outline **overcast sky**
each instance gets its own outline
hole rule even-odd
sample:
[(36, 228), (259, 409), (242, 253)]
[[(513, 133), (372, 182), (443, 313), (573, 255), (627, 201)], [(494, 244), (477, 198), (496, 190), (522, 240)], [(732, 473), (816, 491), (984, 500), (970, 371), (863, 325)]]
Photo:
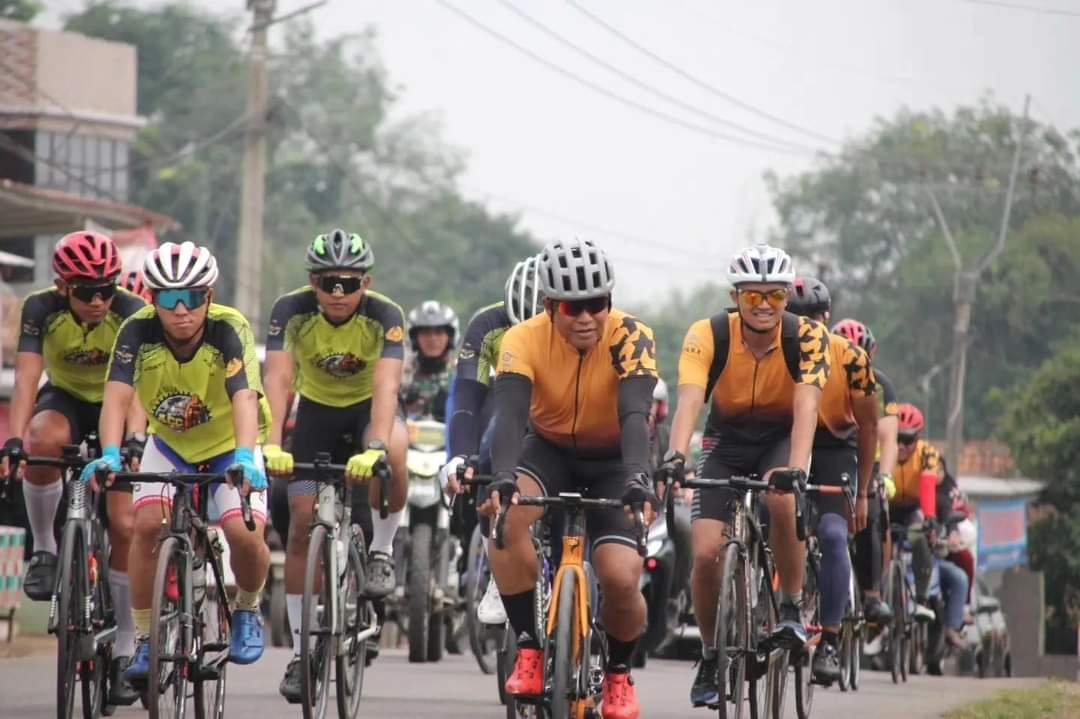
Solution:
[[(402, 92), (399, 114), (434, 112), (443, 120), (446, 141), (465, 152), (469, 166), (462, 182), (467, 195), (500, 210), (521, 211), (523, 225), (542, 239), (577, 234), (597, 239), (614, 258), (619, 294), (641, 302), (676, 286), (721, 277), (726, 259), (737, 246), (762, 236), (773, 217), (761, 177), (770, 168), (787, 175), (813, 166), (805, 150), (827, 150), (867, 129), (876, 116), (888, 116), (901, 106), (950, 108), (975, 101), (986, 90), (1019, 112), (1026, 91), (1033, 95), (1032, 116), (1060, 127), (1080, 127), (1076, 72), (1080, 64), (1080, 1), (1040, 0), (1037, 7), (1062, 9), (1075, 15), (1028, 11), (968, 0), (662, 1), (580, 0), (589, 11), (638, 44), (702, 83), (693, 82), (641, 53), (562, 0), (511, 0), (515, 7), (638, 82), (668, 96), (667, 100), (597, 65), (513, 12), (502, 0), (445, 0), (493, 30), (595, 86), (589, 89), (503, 43), (448, 9), (442, 0), (333, 0), (310, 15), (325, 36), (377, 27), (384, 63)], [(790, 147), (782, 152), (725, 141), (720, 135), (747, 137), (722, 121), (741, 126)], [(52, 0), (47, 22), (82, 5), (76, 0)], [(198, 5), (220, 11), (243, 7), (243, 0), (198, 0)], [(279, 15), (308, 4), (310, 0), (278, 0)], [(601, 94), (603, 89), (648, 109), (635, 109)], [(1036, 5), (1035, 0), (1010, 0), (1004, 4)], [(151, 0), (135, 0), (140, 7), (160, 4)], [(761, 111), (752, 113), (721, 96)]]

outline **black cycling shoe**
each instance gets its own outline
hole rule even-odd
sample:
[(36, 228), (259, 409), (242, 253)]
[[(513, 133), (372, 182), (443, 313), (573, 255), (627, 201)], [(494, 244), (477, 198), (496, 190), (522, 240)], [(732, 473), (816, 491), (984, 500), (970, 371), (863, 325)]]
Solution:
[(878, 597), (867, 597), (864, 602), (864, 614), (867, 621), (872, 624), (884, 625), (892, 621), (893, 617), (893, 613), (888, 604)]
[(58, 560), (55, 554), (43, 551), (35, 551), (27, 565), (23, 581), (24, 591), (31, 600), (40, 601), (47, 601), (51, 599), (54, 591), (56, 580), (56, 573)]
[(841, 675), (841, 668), (837, 649), (830, 641), (821, 641), (813, 657), (812, 668), (813, 681), (818, 684), (828, 686), (840, 679)]
[(279, 693), (291, 704), (301, 703), (302, 699), (302, 691), (301, 687), (302, 679), (302, 664), (299, 656), (293, 656), (288, 665), (284, 676), (279, 685)]
[(710, 658), (702, 658), (698, 664), (698, 669), (691, 690), (690, 697), (693, 707), (717, 706), (721, 700), (718, 683), (717, 675), (719, 664), (719, 655), (715, 654)]
[(123, 673), (131, 661), (131, 657), (121, 656), (112, 658), (110, 666), (109, 693), (108, 703), (115, 706), (128, 706), (133, 704), (140, 698), (140, 692), (129, 682), (123, 677)]

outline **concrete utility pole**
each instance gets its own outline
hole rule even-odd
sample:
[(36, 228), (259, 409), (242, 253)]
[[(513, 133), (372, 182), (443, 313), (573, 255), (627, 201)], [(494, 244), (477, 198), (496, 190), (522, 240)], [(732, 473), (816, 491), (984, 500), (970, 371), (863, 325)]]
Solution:
[(1027, 136), (1030, 99), (1029, 94), (1025, 99), (1023, 118), (1012, 161), (1000, 228), (996, 243), (977, 261), (966, 269), (963, 265), (958, 247), (932, 188), (926, 189), (936, 217), (952, 256), (955, 269), (953, 299), (956, 311), (953, 333), (953, 345), (948, 407), (946, 418), (946, 460), (952, 472), (957, 473), (963, 442), (963, 423), (964, 387), (966, 376), (966, 359), (972, 310), (979, 279), (992, 264), (1004, 249), (1008, 233), (1010, 216), (1015, 194), (1015, 185), (1024, 145)]
[(275, 0), (246, 0), (247, 9), (254, 13), (248, 62), (247, 125), (244, 150), (242, 192), (240, 212), (236, 290), (236, 306), (248, 319), (257, 337), (261, 331), (261, 284), (264, 231), (265, 171), (266, 163), (266, 118), (268, 102), (267, 36), (275, 5)]

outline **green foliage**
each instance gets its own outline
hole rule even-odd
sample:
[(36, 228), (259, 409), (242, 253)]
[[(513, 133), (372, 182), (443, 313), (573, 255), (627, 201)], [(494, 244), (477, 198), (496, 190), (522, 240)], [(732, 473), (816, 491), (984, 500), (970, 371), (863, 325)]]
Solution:
[(0, 19), (29, 23), (44, 9), (44, 5), (37, 0), (0, 0)]
[(1076, 708), (1080, 700), (1080, 689), (1075, 682), (1052, 680), (1032, 688), (999, 690), (991, 697), (964, 708), (951, 711), (945, 715), (945, 719), (1070, 719), (1076, 715)]
[[(767, 178), (782, 222), (774, 241), (796, 255), (800, 264), (819, 268), (834, 295), (834, 318), (855, 317), (869, 324), (879, 341), (878, 363), (893, 377), (902, 399), (922, 405), (932, 434), (943, 435), (948, 372), (952, 349), (954, 264), (926, 191), (933, 189), (967, 266), (984, 254), (997, 238), (1011, 158), (1023, 119), (985, 99), (974, 108), (960, 108), (953, 113), (901, 111), (810, 172), (789, 179)], [(1079, 295), (1070, 289), (1080, 264), (1080, 135), (1063, 136), (1059, 131), (1031, 122), (1028, 127), (1007, 248), (978, 283), (967, 366), (965, 432), (971, 438), (988, 437), (1000, 407), (994, 388), (1009, 388), (1051, 355), (1056, 341), (1080, 328)], [(946, 365), (931, 384), (920, 381), (938, 365)]]
[[(271, 48), (263, 272), (263, 316), (276, 296), (307, 282), (300, 260), (305, 247), (316, 234), (338, 227), (361, 233), (375, 249), (377, 286), (407, 308), (431, 297), (450, 302), (462, 316), (500, 298), (507, 273), (517, 260), (535, 251), (535, 245), (511, 217), (495, 217), (459, 196), (455, 183), (462, 166), (457, 154), (442, 143), (437, 125), (425, 116), (390, 122), (395, 99), (387, 71), (382, 67), (373, 31), (320, 41), (309, 23), (297, 19), (285, 25), (283, 45)], [(139, 112), (151, 120), (140, 134), (132, 159), (132, 201), (177, 218), (185, 228), (172, 240), (191, 239), (214, 248), (226, 280), (233, 278), (244, 259), (236, 254), (246, 105), (247, 57), (235, 38), (245, 16), (221, 17), (177, 1), (147, 11), (105, 0), (67, 19), (66, 29), (136, 45), (139, 59)], [(234, 283), (226, 281), (220, 288), (228, 302)]]

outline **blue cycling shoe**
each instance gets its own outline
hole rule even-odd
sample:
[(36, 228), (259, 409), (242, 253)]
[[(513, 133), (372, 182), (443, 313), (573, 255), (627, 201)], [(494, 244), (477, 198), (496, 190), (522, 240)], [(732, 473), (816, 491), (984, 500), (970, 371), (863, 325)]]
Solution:
[(148, 637), (138, 639), (134, 654), (122, 674), (124, 680), (137, 688), (145, 687), (148, 678), (150, 667), (150, 641)]
[(263, 628), (263, 620), (261, 614), (252, 610), (234, 610), (232, 618), (232, 625), (229, 660), (234, 663), (244, 665), (253, 663), (261, 657), (265, 643)]

